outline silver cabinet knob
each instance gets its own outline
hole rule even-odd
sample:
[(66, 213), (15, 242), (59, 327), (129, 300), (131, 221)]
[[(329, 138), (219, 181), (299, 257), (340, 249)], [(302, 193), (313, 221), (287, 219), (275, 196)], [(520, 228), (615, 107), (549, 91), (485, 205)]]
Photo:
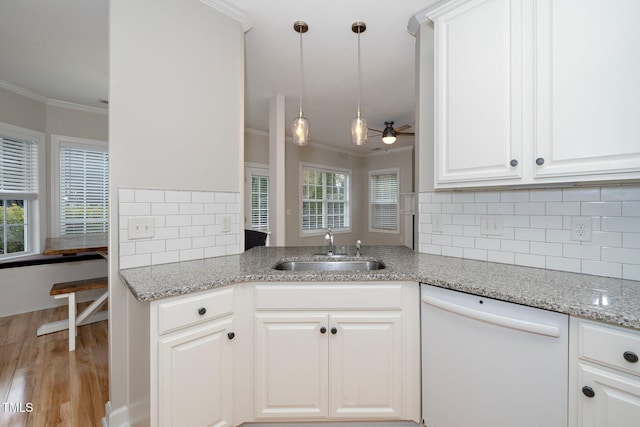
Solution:
[(536, 164), (539, 165), (543, 165), (545, 160), (543, 159), (545, 158), (540, 157), (536, 159)]
[(512, 159), (510, 162), (510, 164), (512, 167), (516, 167), (518, 165), (518, 161), (516, 159)]

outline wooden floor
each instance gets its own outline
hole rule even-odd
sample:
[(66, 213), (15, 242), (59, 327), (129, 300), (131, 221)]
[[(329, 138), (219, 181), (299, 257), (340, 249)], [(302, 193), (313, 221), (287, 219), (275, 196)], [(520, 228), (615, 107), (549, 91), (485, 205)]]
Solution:
[[(108, 396), (108, 321), (78, 327), (75, 352), (68, 352), (68, 331), (62, 331), (38, 337), (36, 331), (41, 324), (67, 318), (67, 310), (67, 306), (0, 318), (0, 427), (31, 426), (100, 426)], [(86, 304), (79, 304), (79, 309), (84, 308)], [(29, 412), (29, 403), (33, 410)]]

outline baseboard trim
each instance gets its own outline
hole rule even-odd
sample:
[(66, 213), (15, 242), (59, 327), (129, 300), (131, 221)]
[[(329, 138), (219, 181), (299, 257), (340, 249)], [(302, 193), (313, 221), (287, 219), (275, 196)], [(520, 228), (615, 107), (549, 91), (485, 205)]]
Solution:
[(103, 427), (130, 427), (129, 417), (128, 410), (127, 406), (123, 406), (113, 410), (110, 401), (105, 404), (105, 409), (106, 417), (102, 419)]

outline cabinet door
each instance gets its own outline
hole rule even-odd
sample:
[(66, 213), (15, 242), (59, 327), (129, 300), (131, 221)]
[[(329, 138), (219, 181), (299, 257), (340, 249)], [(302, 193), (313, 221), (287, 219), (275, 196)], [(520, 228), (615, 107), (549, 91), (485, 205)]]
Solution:
[(396, 419), (402, 416), (402, 345), (401, 312), (383, 312), (381, 313), (351, 313), (331, 314), (330, 319), (329, 355), (330, 375), (330, 409), (332, 418), (353, 419)]
[(578, 394), (578, 427), (637, 427), (640, 422), (640, 379), (632, 379), (583, 364), (579, 364), (578, 385), (581, 388), (586, 386), (591, 388), (594, 393), (593, 397), (586, 396), (583, 392), (575, 390)]
[(295, 312), (260, 313), (256, 313), (255, 369), (255, 419), (325, 419), (328, 415), (328, 313), (305, 313)]
[(637, 23), (637, 17), (640, 13), (640, 3), (636, 0), (543, 0), (535, 2), (536, 66), (536, 125), (533, 159), (544, 159), (543, 165), (534, 165), (534, 178), (582, 175), (585, 180), (589, 175), (606, 174), (591, 179), (606, 178), (608, 173), (617, 173), (613, 178), (638, 177), (640, 172), (640, 85), (637, 80), (640, 75), (640, 59), (637, 42), (640, 38), (640, 27)]
[(159, 342), (158, 392), (159, 396), (159, 426), (192, 426), (196, 427), (211, 426), (219, 427), (231, 426), (233, 378), (232, 342), (227, 335), (231, 330), (232, 322), (231, 317), (191, 328), (162, 338)]
[(433, 18), (435, 27), (435, 66), (436, 116), (435, 120), (436, 184), (478, 185), (472, 181), (514, 179), (522, 177), (522, 107), (523, 103), (522, 82), (522, 59), (523, 51), (521, 2), (517, 0), (471, 0), (461, 5), (459, 0), (453, 9)]

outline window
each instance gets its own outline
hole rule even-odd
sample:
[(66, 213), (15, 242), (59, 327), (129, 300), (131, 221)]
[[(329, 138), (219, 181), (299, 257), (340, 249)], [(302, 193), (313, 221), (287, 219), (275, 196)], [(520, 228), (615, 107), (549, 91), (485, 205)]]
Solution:
[(251, 174), (251, 228), (257, 230), (262, 230), (267, 231), (269, 228), (269, 177), (264, 175), (257, 175)]
[(39, 251), (39, 235), (38, 198), (40, 194), (41, 172), (39, 166), (39, 160), (42, 155), (43, 143), (43, 134), (9, 125), (0, 123), (0, 259), (12, 258), (17, 256), (34, 254)]
[(350, 172), (345, 170), (333, 170), (307, 165), (302, 167), (302, 228), (303, 234), (311, 234), (316, 231), (330, 228), (337, 231), (349, 229), (349, 184)]
[(58, 153), (59, 167), (58, 185), (55, 191), (58, 196), (57, 200), (58, 226), (59, 235), (102, 233), (108, 232), (108, 210), (109, 188), (108, 181), (109, 159), (106, 143), (98, 141), (93, 141), (53, 136), (54, 147)]
[(399, 196), (398, 169), (385, 169), (387, 170), (370, 171), (369, 175), (370, 179), (370, 231), (377, 232), (399, 232), (399, 223), (398, 200)]

